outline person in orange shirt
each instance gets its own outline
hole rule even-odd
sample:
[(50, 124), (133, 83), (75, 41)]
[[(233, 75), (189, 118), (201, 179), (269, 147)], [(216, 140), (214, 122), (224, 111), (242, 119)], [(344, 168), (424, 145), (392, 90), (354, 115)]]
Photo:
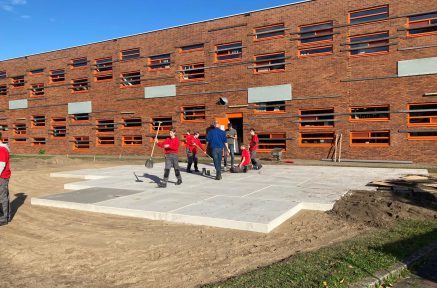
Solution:
[(242, 143), (240, 147), (241, 153), (241, 159), (240, 163), (237, 167), (233, 167), (230, 169), (231, 173), (246, 173), (247, 171), (247, 166), (251, 163), (250, 154), (245, 145), (243, 144)]
[(175, 171), (175, 175), (177, 178), (176, 186), (182, 184), (182, 180), (179, 167), (178, 160), (179, 140), (176, 136), (176, 131), (174, 128), (169, 131), (170, 136), (163, 141), (159, 143), (158, 139), (155, 139), (155, 143), (157, 143), (159, 147), (163, 148), (165, 152), (165, 162), (164, 177), (163, 181), (158, 184), (160, 188), (166, 188), (169, 176), (170, 170), (173, 167)]

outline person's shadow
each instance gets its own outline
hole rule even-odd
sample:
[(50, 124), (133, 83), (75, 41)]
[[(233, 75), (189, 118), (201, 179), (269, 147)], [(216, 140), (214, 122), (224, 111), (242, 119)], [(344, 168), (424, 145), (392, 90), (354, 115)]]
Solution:
[(143, 176), (145, 178), (147, 178), (151, 180), (157, 184), (159, 184), (161, 180), (158, 176), (146, 173), (144, 173)]
[(10, 218), (11, 222), (20, 207), (25, 203), (27, 196), (26, 194), (22, 193), (18, 193), (16, 194), (15, 195), (15, 199), (10, 203), (11, 215), (11, 220)]

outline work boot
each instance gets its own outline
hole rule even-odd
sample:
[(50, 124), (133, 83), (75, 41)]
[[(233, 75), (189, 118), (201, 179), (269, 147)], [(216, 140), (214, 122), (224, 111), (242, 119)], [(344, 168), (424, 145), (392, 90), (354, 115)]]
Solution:
[(182, 184), (182, 180), (180, 172), (180, 170), (176, 169), (175, 170), (175, 175), (177, 178), (178, 179), (175, 185), (179, 185)]
[(178, 179), (175, 185), (181, 185), (182, 183), (182, 179)]
[(164, 178), (164, 180), (159, 182), (158, 185), (159, 188), (166, 188), (167, 186), (167, 184), (168, 178)]

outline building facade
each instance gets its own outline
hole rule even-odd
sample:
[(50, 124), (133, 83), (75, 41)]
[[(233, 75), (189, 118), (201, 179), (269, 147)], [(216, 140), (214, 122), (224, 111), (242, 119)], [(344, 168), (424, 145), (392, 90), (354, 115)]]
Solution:
[(344, 159), (409, 160), (417, 162), (437, 162), (437, 2), (424, 0), (362, 0), (313, 0), (140, 34), (66, 49), (0, 61), (0, 124), (3, 136), (15, 154), (33, 154), (43, 151), (48, 154), (143, 155), (150, 153), (155, 133), (159, 130), (159, 137), (165, 137), (170, 127), (175, 127), (181, 136), (187, 129), (196, 130), (204, 137), (206, 128), (216, 119), (225, 126), (229, 121), (238, 130), (239, 142), (248, 142), (250, 128), (255, 128), (260, 137), (260, 153), (268, 153), (275, 148), (282, 148), (287, 158), (318, 159), (331, 157), (336, 147)]

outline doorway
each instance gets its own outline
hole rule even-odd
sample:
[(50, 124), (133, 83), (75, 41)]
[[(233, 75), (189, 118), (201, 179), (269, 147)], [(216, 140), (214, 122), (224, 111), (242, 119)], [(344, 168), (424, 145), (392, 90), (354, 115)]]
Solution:
[(237, 135), (236, 152), (235, 154), (240, 154), (240, 144), (244, 142), (243, 127), (243, 113), (234, 113), (230, 114), (227, 114), (226, 116), (228, 120), (228, 123), (231, 123), (233, 128), (237, 131)]

